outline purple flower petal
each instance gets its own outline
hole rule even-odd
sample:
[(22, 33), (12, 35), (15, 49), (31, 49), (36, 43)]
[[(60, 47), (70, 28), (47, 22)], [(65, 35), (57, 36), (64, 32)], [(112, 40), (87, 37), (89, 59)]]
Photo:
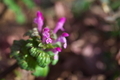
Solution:
[(45, 28), (44, 27), (43, 32), (49, 32), (51, 30), (49, 28)]
[(61, 36), (66, 37), (70, 36), (69, 35), (68, 33), (64, 32), (64, 34), (63, 32)]
[(44, 36), (42, 39), (43, 44), (44, 43), (46, 42), (46, 38)]
[(50, 30), (49, 28), (44, 28), (42, 33), (43, 37), (42, 35), (42, 41), (48, 43), (46, 44), (52, 43), (52, 39), (50, 37), (50, 32), (49, 34)]
[(50, 38), (50, 32), (49, 34), (50, 29), (48, 28), (44, 28), (43, 31), (42, 35), (44, 36), (42, 37), (49, 38)]
[(65, 48), (67, 48), (67, 43), (64, 43), (63, 46)]
[(38, 29), (40, 33), (41, 32), (43, 24), (43, 16), (41, 12), (39, 11), (37, 11), (36, 16), (37, 16), (34, 20), (34, 22), (38, 25)]
[(51, 50), (54, 54), (59, 54), (57, 53), (61, 52), (61, 48), (59, 47), (57, 47)]
[(51, 38), (47, 38), (46, 41), (47, 44), (52, 43), (52, 39)]
[(41, 17), (42, 20), (44, 20), (43, 14), (39, 11), (38, 10), (36, 16), (39, 17)]
[(66, 18), (62, 17), (64, 18), (60, 18), (55, 29), (54, 28), (54, 33), (58, 33), (57, 32), (59, 29), (63, 31), (64, 31), (64, 30), (63, 26), (66, 20)]
[(69, 35), (68, 33), (64, 33), (54, 42), (59, 42), (63, 43), (63, 47), (66, 48), (67, 46), (67, 42), (66, 37), (70, 36)]
[(61, 48), (59, 47), (55, 48), (56, 51), (61, 52)]
[(41, 17), (42, 15), (43, 14), (39, 11), (37, 11), (37, 15), (36, 13), (37, 17)]
[(37, 25), (38, 21), (36, 17), (34, 20), (34, 24), (35, 22)]
[(63, 42), (63, 47), (66, 48), (67, 46), (67, 41), (65, 37), (61, 37), (59, 40), (62, 44)]
[(50, 37), (50, 34), (46, 32), (44, 34), (43, 32), (43, 37), (48, 38)]
[(54, 60), (58, 60), (59, 58), (58, 54), (55, 54), (54, 56)]

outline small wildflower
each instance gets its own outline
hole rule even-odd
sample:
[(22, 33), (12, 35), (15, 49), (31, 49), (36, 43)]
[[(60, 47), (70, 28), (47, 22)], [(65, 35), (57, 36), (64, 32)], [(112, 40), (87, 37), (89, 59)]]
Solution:
[(63, 32), (61, 36), (64, 37), (68, 37), (70, 35), (68, 33), (64, 32), (64, 34)]
[(44, 28), (43, 31), (45, 32), (49, 32), (51, 30), (48, 28)]
[[(15, 41), (11, 49), (11, 52), (13, 56), (14, 57), (18, 60), (17, 61), (22, 69), (33, 71), (32, 75), (33, 74), (37, 76), (38, 75), (44, 74), (42, 73), (38, 74), (40, 73), (38, 72), (45, 71), (44, 69), (49, 66), (50, 62), (53, 65), (57, 64), (57, 63), (59, 59), (59, 52), (61, 52), (62, 48), (61, 49), (61, 44), (65, 49), (67, 46), (67, 42), (66, 37), (70, 36), (69, 35), (69, 34), (64, 32), (61, 36), (57, 37), (57, 34), (56, 34), (58, 30), (60, 30), (64, 31), (64, 30), (63, 26), (66, 20), (66, 18), (60, 18), (57, 24), (55, 29), (53, 31), (48, 28), (49, 27), (42, 28), (43, 24), (44, 24), (43, 19), (44, 21), (42, 13), (39, 10), (36, 14), (36, 18), (34, 20), (35, 24), (36, 23), (38, 27), (33, 29), (33, 30), (26, 33), (30, 38), (27, 40), (23, 40)], [(37, 69), (38, 67), (39, 69), (39, 70)], [(55, 47), (58, 46), (60, 47)], [(32, 59), (33, 58), (35, 59)]]
[(44, 28), (42, 33), (43, 37), (48, 38), (50, 37), (50, 32), (49, 34), (50, 29), (48, 28)]
[(34, 21), (38, 26), (38, 31), (41, 32), (43, 24), (43, 16), (41, 12), (39, 11), (38, 10), (36, 15), (38, 16), (34, 19)]
[(41, 41), (48, 43), (46, 44), (52, 43), (52, 39), (50, 37), (50, 29), (48, 28), (44, 28), (42, 33), (43, 37), (42, 36), (43, 40)]
[(67, 46), (67, 42), (66, 37), (70, 36), (69, 35), (68, 33), (63, 33), (57, 40), (56, 42), (60, 42), (63, 43), (63, 47), (66, 48)]
[(52, 43), (52, 39), (51, 38), (47, 38), (46, 41), (47, 44)]
[(57, 53), (61, 52), (61, 48), (59, 47), (57, 47), (52, 50), (54, 54), (59, 54)]
[(66, 20), (66, 18), (62, 17), (64, 18), (60, 18), (54, 30), (54, 34), (55, 32), (56, 34), (59, 29), (63, 31), (64, 31), (64, 30), (63, 26)]
[(54, 52), (53, 62), (52, 60), (52, 65), (54, 65), (58, 62), (59, 58), (59, 57), (58, 53), (61, 52), (61, 48), (59, 47), (55, 47), (57, 48), (52, 49), (53, 54)]
[(59, 54), (57, 53), (61, 52), (62, 49), (59, 47), (57, 47), (51, 50), (54, 54)]
[(59, 47), (55, 48), (56, 51), (61, 52), (61, 48)]

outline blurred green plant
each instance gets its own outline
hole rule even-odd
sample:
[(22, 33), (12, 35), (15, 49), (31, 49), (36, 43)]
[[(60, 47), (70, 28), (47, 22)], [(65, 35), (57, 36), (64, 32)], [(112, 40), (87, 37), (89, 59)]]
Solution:
[[(13, 10), (16, 15), (16, 21), (21, 24), (25, 23), (26, 19), (25, 15), (22, 11), (21, 7), (17, 4), (17, 1), (13, 0), (3, 0), (3, 2), (9, 9)], [(33, 8), (35, 5), (33, 1), (34, 0), (22, 0), (25, 5), (29, 8)]]
[(17, 61), (19, 65), (22, 69), (33, 71), (32, 75), (33, 73), (33, 75), (39, 77), (37, 76), (45, 77), (47, 74), (49, 70), (49, 67), (48, 66), (53, 59), (54, 54), (51, 52), (49, 55), (49, 53), (42, 50), (41, 49), (41, 48), (45, 48), (51, 44), (49, 44), (45, 45), (41, 44), (40, 37), (38, 36), (32, 36), (32, 33), (34, 32), (30, 32), (26, 35), (30, 34), (28, 35), (32, 37), (31, 38), (27, 40), (24, 40), (14, 41), (14, 43), (11, 49), (12, 50), (11, 53), (13, 54), (11, 54)]

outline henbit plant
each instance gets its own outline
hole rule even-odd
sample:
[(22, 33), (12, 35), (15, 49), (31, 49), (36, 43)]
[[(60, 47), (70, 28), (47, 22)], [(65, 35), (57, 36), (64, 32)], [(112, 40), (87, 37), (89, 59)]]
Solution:
[(51, 30), (47, 27), (43, 28), (44, 20), (42, 13), (39, 10), (36, 15), (38, 16), (34, 19), (34, 21), (37, 25), (39, 27), (35, 28), (32, 28), (34, 29), (29, 31), (23, 36), (29, 36), (29, 39), (25, 40), (15, 40), (12, 47), (11, 48), (11, 54), (17, 61), (19, 66), (23, 69), (32, 71), (32, 74), (35, 76), (39, 76), (43, 77), (47, 76), (49, 69), (49, 64), (56, 65), (56, 62), (57, 64), (59, 58), (59, 54), (57, 53), (61, 52), (62, 48), (62, 45), (64, 49), (65, 48), (67, 47), (67, 42), (66, 37), (70, 36), (69, 35), (68, 33), (64, 32), (58, 37), (57, 35), (57, 31), (60, 30), (65, 31), (63, 27), (64, 24), (66, 20), (67, 19), (63, 17), (59, 19), (59, 20), (54, 30)]

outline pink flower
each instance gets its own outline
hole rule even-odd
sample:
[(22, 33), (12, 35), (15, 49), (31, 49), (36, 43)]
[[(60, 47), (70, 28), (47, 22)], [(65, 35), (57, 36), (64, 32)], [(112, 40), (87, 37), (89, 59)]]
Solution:
[(60, 47), (56, 47), (58, 48), (55, 48), (55, 51), (61, 52), (61, 48)]
[(54, 60), (58, 60), (59, 58), (58, 54), (55, 54), (54, 56)]
[(36, 16), (37, 16), (34, 20), (34, 21), (38, 26), (38, 31), (41, 32), (42, 31), (43, 21), (43, 16), (41, 12), (39, 11), (38, 10)]
[(52, 65), (58, 64), (57, 63), (59, 59), (59, 55), (57, 54), (55, 54), (53, 58)]
[(49, 34), (50, 29), (48, 28), (44, 28), (42, 34), (44, 38), (50, 38), (50, 32)]
[(63, 32), (61, 36), (64, 37), (68, 37), (70, 35), (68, 33), (64, 32), (64, 34)]
[(54, 34), (55, 32), (56, 34), (59, 29), (63, 31), (64, 31), (64, 30), (63, 26), (66, 20), (66, 18), (62, 17), (64, 18), (60, 18), (54, 30)]
[(57, 53), (61, 52), (62, 49), (59, 47), (57, 47), (51, 50), (54, 54), (59, 54)]
[(46, 44), (52, 43), (52, 39), (50, 37), (50, 29), (48, 28), (44, 28), (42, 34), (43, 35), (42, 39), (43, 37), (42, 41), (48, 43)]
[(52, 43), (52, 39), (51, 38), (47, 38), (46, 41), (47, 44)]
[(70, 36), (69, 35), (68, 33), (63, 33), (57, 40), (56, 42), (60, 42), (63, 43), (63, 47), (66, 48), (67, 46), (67, 42), (66, 37)]
[(53, 66), (54, 65), (58, 62), (59, 57), (58, 53), (61, 52), (61, 48), (59, 47), (55, 47), (57, 48), (52, 49), (52, 51), (54, 54), (53, 60), (54, 59), (52, 62)]

